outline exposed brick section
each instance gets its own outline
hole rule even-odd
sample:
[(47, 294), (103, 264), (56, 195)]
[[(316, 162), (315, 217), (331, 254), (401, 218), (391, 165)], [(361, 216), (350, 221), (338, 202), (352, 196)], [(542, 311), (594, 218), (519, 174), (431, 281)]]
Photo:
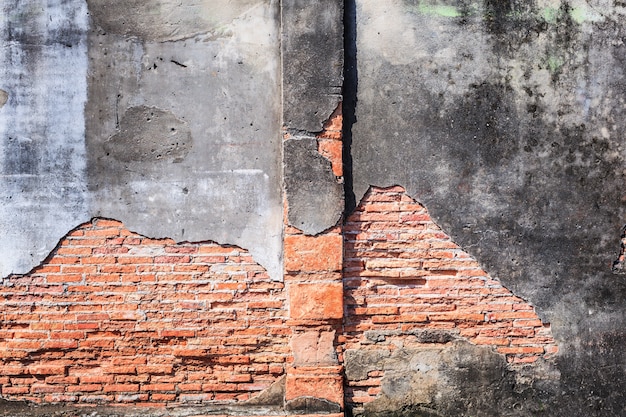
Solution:
[(342, 147), (343, 147), (342, 138), (343, 117), (342, 110), (342, 102), (338, 106), (325, 124), (324, 123), (323, 131), (317, 135), (318, 139), (318, 147), (319, 153), (331, 161), (334, 174), (338, 177), (343, 176)]
[(28, 275), (7, 277), (0, 288), (0, 387), (3, 399), (23, 399), (41, 402), (185, 404), (227, 400), (246, 400), (276, 381), (291, 361), (289, 342), (291, 331), (285, 324), (287, 307), (283, 283), (271, 281), (263, 268), (256, 264), (248, 252), (239, 248), (211, 243), (177, 244), (170, 240), (154, 240), (132, 233), (117, 221), (98, 219), (79, 227), (66, 236), (45, 263)]
[[(289, 402), (302, 397), (313, 397), (330, 402), (343, 409), (343, 367), (338, 364), (336, 336), (341, 330), (343, 314), (343, 285), (342, 280), (343, 256), (343, 238), (341, 224), (333, 227), (316, 236), (306, 235), (298, 229), (285, 224), (284, 237), (284, 274), (289, 296), (289, 322), (292, 332), (293, 365), (287, 369), (285, 401), (289, 408)], [(331, 161), (333, 173), (342, 181), (343, 170), (342, 159), (342, 113), (341, 102), (324, 126), (323, 131), (316, 135), (320, 154)], [(290, 136), (286, 134), (284, 139), (289, 140)], [(285, 211), (289, 202), (285, 201)], [(299, 412), (308, 412), (305, 408)]]
[[(426, 329), (447, 331), (454, 337), (463, 338), (474, 344), (489, 346), (506, 357), (511, 365), (531, 363), (542, 357), (547, 358), (556, 353), (558, 349), (551, 334), (549, 324), (542, 323), (532, 306), (503, 287), (499, 280), (489, 276), (476, 261), (451, 240), (433, 221), (424, 207), (406, 195), (403, 188), (397, 186), (384, 189), (372, 188), (348, 220), (344, 229), (345, 245), (344, 277), (346, 314), (343, 340), (345, 349), (385, 348), (391, 350), (402, 344), (419, 344), (414, 332)], [(379, 391), (383, 371), (372, 371), (367, 380), (352, 382), (347, 391), (351, 403), (365, 403), (373, 400)], [(377, 331), (386, 336), (374, 341), (367, 338), (367, 332)]]

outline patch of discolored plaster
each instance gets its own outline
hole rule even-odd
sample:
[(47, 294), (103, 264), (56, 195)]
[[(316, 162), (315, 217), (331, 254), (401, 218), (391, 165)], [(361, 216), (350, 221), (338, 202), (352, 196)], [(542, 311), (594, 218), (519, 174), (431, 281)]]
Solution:
[(9, 98), (9, 94), (5, 91), (1, 89), (0, 90), (0, 108), (2, 108), (7, 102)]
[[(7, 0), (0, 2), (0, 75), (3, 91), (11, 94), (0, 110), (0, 231), (0, 278), (12, 273), (25, 273), (38, 264), (48, 255), (61, 237), (77, 223), (88, 219), (85, 166), (86, 155), (84, 114), (87, 97), (86, 81), (88, 70), (87, 47), (88, 20), (86, 4), (82, 1), (46, 0)], [(1, 94), (3, 102), (9, 95)]]
[(297, 414), (333, 414), (341, 412), (341, 406), (334, 402), (324, 399), (306, 396), (302, 396), (285, 402), (285, 410), (292, 413)]
[(139, 106), (128, 109), (120, 121), (119, 131), (108, 139), (103, 145), (107, 155), (124, 162), (142, 161), (151, 162), (164, 161), (181, 162), (188, 153), (193, 144), (190, 130), (186, 123), (170, 112), (153, 107)]
[(337, 179), (333, 172), (331, 162), (318, 153), (318, 139), (307, 137), (287, 139), (284, 143), (284, 177), (286, 198), (288, 203), (288, 221), (290, 225), (299, 229), (309, 235), (316, 235), (336, 225), (341, 218), (343, 211), (343, 186)]
[(324, 124), (342, 99), (343, 71), (343, 2), (335, 0), (324, 0), (316, 2), (305, 0), (295, 0), (282, 3), (282, 18), (283, 92), (284, 124), (291, 132), (321, 132)]
[(356, 381), (374, 370), (384, 370), (380, 394), (372, 401), (352, 411), (356, 416), (458, 416), (475, 415), (498, 416), (503, 414), (520, 417), (543, 411), (542, 397), (546, 391), (555, 391), (558, 387), (558, 376), (551, 367), (544, 364), (535, 364), (533, 368), (511, 369), (503, 356), (486, 347), (473, 345), (463, 341), (457, 341), (443, 345), (432, 345), (427, 347), (398, 349), (392, 353), (386, 350), (346, 351), (346, 376), (349, 381)]
[(253, 7), (268, 4), (269, 0), (186, 0), (182, 1), (166, 0), (130, 0), (123, 2), (112, 0), (86, 0), (94, 23), (107, 33), (139, 38), (148, 41), (169, 41), (189, 38), (201, 33), (217, 31), (219, 36), (229, 36), (227, 24)]
[(614, 263), (612, 269), (615, 274), (626, 274), (626, 226), (623, 227), (620, 243), (620, 252), (617, 259)]

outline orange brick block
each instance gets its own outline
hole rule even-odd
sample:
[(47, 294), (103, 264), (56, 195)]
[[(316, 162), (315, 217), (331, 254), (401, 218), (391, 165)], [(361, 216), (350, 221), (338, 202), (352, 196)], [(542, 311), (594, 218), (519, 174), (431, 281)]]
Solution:
[(339, 319), (343, 317), (343, 284), (340, 282), (325, 282), (323, 283), (293, 283), (289, 285), (289, 294), (290, 316), (292, 319), (301, 320), (312, 319), (316, 320)]
[(336, 403), (343, 407), (343, 378), (341, 374), (334, 373), (334, 368), (330, 368), (329, 374), (323, 375), (324, 368), (316, 368), (314, 372), (307, 373), (298, 371), (288, 372), (286, 380), (286, 389), (285, 400), (288, 401), (301, 397), (311, 397), (323, 399)]
[(298, 235), (286, 236), (284, 242), (284, 247), (285, 271), (290, 272), (341, 271), (343, 256), (343, 237), (338, 234), (336, 235), (330, 235), (312, 236)]

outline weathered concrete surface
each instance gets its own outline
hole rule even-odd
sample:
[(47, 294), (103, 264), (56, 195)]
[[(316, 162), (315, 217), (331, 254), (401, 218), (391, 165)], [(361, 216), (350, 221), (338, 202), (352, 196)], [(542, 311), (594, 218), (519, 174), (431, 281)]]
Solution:
[(248, 404), (244, 405), (230, 404), (220, 404), (205, 406), (149, 407), (145, 406), (139, 407), (129, 406), (123, 407), (115, 406), (111, 407), (95, 405), (91, 407), (67, 405), (63, 404), (41, 405), (24, 402), (13, 402), (0, 400), (0, 416), (15, 417), (114, 417), (189, 417), (203, 415), (220, 415), (239, 416), (262, 415), (285, 415), (282, 407), (267, 405), (258, 405)]
[(94, 24), (106, 32), (136, 37), (144, 40), (155, 41), (167, 41), (184, 39), (200, 34), (217, 30), (221, 31), (228, 28), (228, 24), (233, 20), (263, 2), (258, 0), (187, 0), (183, 1), (159, 0), (130, 0), (121, 3), (115, 0), (87, 0)]
[(293, 0), (282, 3), (283, 27), (282, 46), (284, 67), (283, 74), (284, 123), (287, 128), (294, 131), (318, 132), (322, 130), (324, 122), (329, 118), (341, 100), (343, 65), (343, 29), (342, 20), (343, 2), (335, 0), (325, 0), (313, 2), (306, 0)]
[(524, 369), (514, 372), (508, 367), (504, 357), (493, 352), (490, 348), (472, 345), (466, 342), (459, 341), (446, 345), (435, 345), (423, 348), (403, 348), (390, 353), (388, 349), (372, 350), (346, 351), (346, 378), (350, 381), (358, 381), (367, 378), (367, 373), (374, 370), (384, 371), (380, 395), (373, 401), (365, 404), (362, 410), (355, 410), (355, 415), (368, 416), (435, 416), (439, 417), (466, 416), (510, 416), (553, 415), (544, 403), (544, 398), (554, 393), (558, 386), (555, 378), (559, 375), (549, 366), (535, 364), (532, 369)]
[(153, 2), (148, 13), (145, 4), (135, 11), (132, 1), (117, 8), (112, 2), (98, 1), (89, 2), (95, 25), (89, 35), (90, 76), (87, 129), (88, 177), (93, 215), (120, 219), (133, 231), (154, 237), (171, 237), (178, 241), (212, 240), (246, 247), (274, 278), (281, 277), (282, 205), (280, 189), (280, 62), (278, 1), (243, 1), (227, 7), (221, 2), (190, 2), (183, 8), (176, 2)]
[[(357, 202), (370, 185), (400, 184), (425, 205), (442, 228), (517, 295), (529, 300), (552, 329), (561, 349), (558, 361), (561, 387), (546, 400), (555, 405), (546, 416), (619, 416), (626, 410), (623, 342), (626, 337), (624, 307), (626, 283), (610, 269), (619, 256), (621, 231), (626, 221), (626, 155), (623, 86), (626, 81), (624, 72), (626, 7), (622, 2), (585, 1), (477, 1), (357, 0), (358, 99), (352, 149), (354, 188)], [(486, 408), (482, 415), (494, 415)]]
[(331, 227), (335, 226), (341, 218), (343, 210), (343, 186), (337, 180), (333, 173), (330, 161), (318, 153), (318, 141), (314, 138), (298, 138), (284, 141), (284, 176), (286, 197), (288, 202), (288, 218), (289, 224), (310, 235), (316, 235)]
[(0, 3), (0, 88), (4, 91), (0, 96), (0, 102), (7, 100), (0, 108), (0, 277), (13, 272), (26, 272), (44, 260), (62, 236), (88, 218), (87, 187), (85, 173), (86, 152), (85, 141), (84, 107), (86, 99), (88, 17), (86, 4), (80, 1), (70, 2), (58, 0), (8, 0)]
[(341, 218), (343, 209), (343, 187), (340, 181), (333, 173), (331, 162), (319, 153), (318, 144), (314, 134), (321, 131), (342, 100), (343, 66), (343, 2), (335, 0), (325, 0), (318, 2), (297, 0), (282, 3), (283, 115), (283, 122), (289, 137), (284, 143), (283, 149), (285, 193), (288, 209), (288, 223), (310, 235), (316, 235), (336, 225)]
[(282, 218), (281, 180), (280, 15), (277, 0), (195, 1), (176, 2), (164, 0), (119, 2), (96, 0), (70, 2), (30, 0), (3, 2), (0, 23), (2, 42), (0, 101), (7, 100), (0, 110), (0, 231), (0, 275), (26, 272), (43, 261), (65, 233), (94, 216), (117, 218), (139, 233), (154, 237), (170, 237), (180, 241), (212, 240), (244, 246), (277, 279), (281, 276)]

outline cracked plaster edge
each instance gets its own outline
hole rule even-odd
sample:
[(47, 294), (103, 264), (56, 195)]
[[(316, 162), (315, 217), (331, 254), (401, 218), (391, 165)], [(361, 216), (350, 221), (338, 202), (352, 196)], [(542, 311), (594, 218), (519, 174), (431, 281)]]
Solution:
[[(369, 184), (365, 192), (360, 197), (355, 207), (350, 213), (346, 213), (344, 221), (348, 221), (349, 218), (364, 201), (366, 197), (370, 194), (373, 188), (378, 188), (383, 189), (395, 187), (402, 187), (403, 193), (422, 206), (423, 206), (434, 224), (451, 239), (449, 240), (456, 245), (471, 257), (487, 275), (490, 278), (497, 281), (500, 285), (514, 296), (520, 298), (525, 303), (532, 307), (534, 312), (545, 327), (547, 327), (554, 340), (554, 344), (560, 348), (560, 343), (553, 335), (551, 323), (545, 319), (545, 314), (540, 311), (537, 306), (524, 297), (516, 293), (509, 288), (501, 281), (500, 277), (492, 274), (474, 254), (470, 250), (456, 242), (451, 235), (447, 232), (445, 228), (441, 227), (437, 221), (432, 215), (426, 204), (419, 199), (413, 196), (407, 189), (407, 187), (398, 182), (392, 182), (385, 186)], [(359, 197), (360, 192), (354, 194)], [(624, 231), (626, 237), (626, 225)], [(562, 351), (559, 348), (559, 353)]]
[[(0, 285), (5, 285), (14, 277), (27, 276), (37, 272), (35, 271), (45, 265), (56, 255), (56, 251), (62, 246), (62, 242), (73, 232), (87, 224), (92, 223), (97, 220), (107, 220), (119, 222), (127, 230), (131, 233), (152, 240), (172, 240), (176, 246), (186, 244), (194, 245), (213, 244), (223, 247), (230, 247), (247, 252), (253, 259), (255, 263), (262, 267), (269, 276), (272, 281), (282, 282), (283, 278), (282, 256), (280, 256), (280, 261), (276, 267), (266, 266), (266, 262), (260, 261), (256, 258), (263, 257), (258, 251), (248, 249), (238, 244), (232, 243), (222, 243), (211, 239), (207, 239), (194, 241), (183, 240), (179, 241), (168, 237), (152, 236), (133, 230), (122, 220), (102, 215), (91, 217), (87, 220), (80, 223), (69, 230), (59, 238), (50, 250), (44, 249), (41, 252), (48, 252), (43, 259), (38, 263), (25, 272), (13, 271), (6, 274), (0, 275)], [(268, 264), (272, 262), (267, 261)]]

